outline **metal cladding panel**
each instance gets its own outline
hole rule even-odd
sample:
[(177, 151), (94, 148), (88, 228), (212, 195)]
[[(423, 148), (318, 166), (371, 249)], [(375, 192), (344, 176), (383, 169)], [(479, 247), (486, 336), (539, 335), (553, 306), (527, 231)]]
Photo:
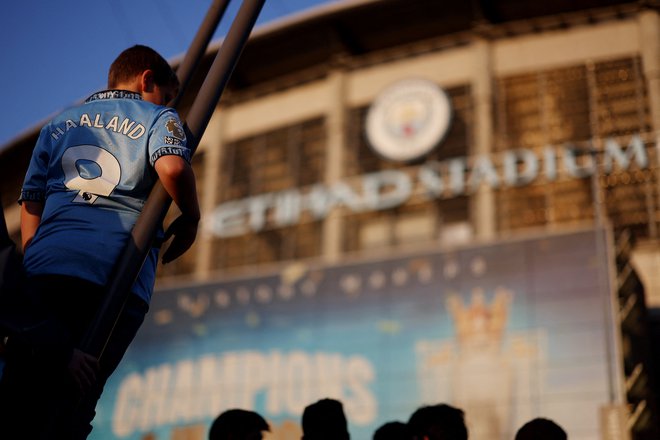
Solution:
[(236, 407), (256, 410), (270, 421), (273, 438), (300, 438), (300, 417), (305, 406), (325, 396), (341, 400), (347, 413), (352, 439), (367, 440), (383, 422), (407, 419), (420, 405), (446, 402), (465, 409), (471, 440), (513, 438), (516, 429), (533, 416), (551, 417), (564, 426), (572, 439), (598, 439), (601, 408), (616, 403), (613, 331), (610, 309), (612, 297), (605, 230), (583, 230), (574, 232), (451, 250), (348, 263), (330, 267), (293, 264), (277, 274), (182, 287), (156, 293), (145, 324), (106, 388), (90, 439), (143, 439), (148, 433), (157, 439), (204, 438), (213, 418), (225, 409)]

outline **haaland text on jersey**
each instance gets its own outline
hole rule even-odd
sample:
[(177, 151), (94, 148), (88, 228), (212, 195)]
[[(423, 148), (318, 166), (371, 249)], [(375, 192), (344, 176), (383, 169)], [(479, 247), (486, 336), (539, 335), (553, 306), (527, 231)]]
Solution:
[(101, 114), (98, 113), (92, 116), (86, 113), (82, 113), (78, 122), (69, 118), (53, 130), (50, 134), (54, 140), (58, 140), (60, 136), (72, 129), (80, 127), (86, 127), (110, 130), (127, 136), (132, 139), (137, 139), (143, 135), (146, 131), (145, 127), (141, 124), (134, 121), (129, 118), (123, 118), (120, 122), (120, 116), (113, 115), (106, 124), (101, 118)]

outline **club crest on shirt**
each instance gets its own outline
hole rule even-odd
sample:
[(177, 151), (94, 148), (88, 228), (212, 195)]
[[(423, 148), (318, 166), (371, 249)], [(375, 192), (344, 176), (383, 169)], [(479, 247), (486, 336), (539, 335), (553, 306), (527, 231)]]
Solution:
[(183, 141), (185, 140), (185, 133), (179, 119), (172, 118), (167, 121), (165, 125), (168, 132), (172, 134), (172, 136), (164, 136), (164, 140), (166, 144), (171, 145), (176, 145), (178, 146), (183, 145)]
[(169, 133), (180, 140), (185, 140), (185, 134), (182, 126), (181, 125), (179, 120), (172, 118), (166, 122), (166, 127)]

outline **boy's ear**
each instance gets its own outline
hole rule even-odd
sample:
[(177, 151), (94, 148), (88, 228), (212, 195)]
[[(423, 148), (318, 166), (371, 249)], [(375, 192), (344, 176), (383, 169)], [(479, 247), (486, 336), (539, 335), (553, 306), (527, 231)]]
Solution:
[(148, 92), (152, 92), (155, 85), (154, 78), (154, 72), (150, 69), (146, 69), (148, 70), (144, 70), (140, 76), (140, 85), (141, 91)]

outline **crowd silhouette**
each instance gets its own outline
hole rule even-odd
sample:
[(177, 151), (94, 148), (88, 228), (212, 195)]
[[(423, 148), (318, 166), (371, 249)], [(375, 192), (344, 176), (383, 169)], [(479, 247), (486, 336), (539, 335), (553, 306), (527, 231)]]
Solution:
[[(397, 420), (388, 421), (379, 426), (374, 432), (371, 440), (469, 440), (469, 432), (464, 410), (445, 403), (423, 405), (414, 410), (407, 421)], [(302, 436), (300, 440), (351, 440), (349, 425), (342, 402), (332, 398), (323, 398), (306, 406), (301, 417)], [(214, 420), (209, 432), (208, 440), (262, 440), (264, 432), (270, 431), (269, 425), (263, 417), (256, 412), (238, 409), (232, 409), (222, 413)], [(559, 424), (549, 418), (537, 417), (520, 426), (512, 440), (568, 440), (568, 434)]]

